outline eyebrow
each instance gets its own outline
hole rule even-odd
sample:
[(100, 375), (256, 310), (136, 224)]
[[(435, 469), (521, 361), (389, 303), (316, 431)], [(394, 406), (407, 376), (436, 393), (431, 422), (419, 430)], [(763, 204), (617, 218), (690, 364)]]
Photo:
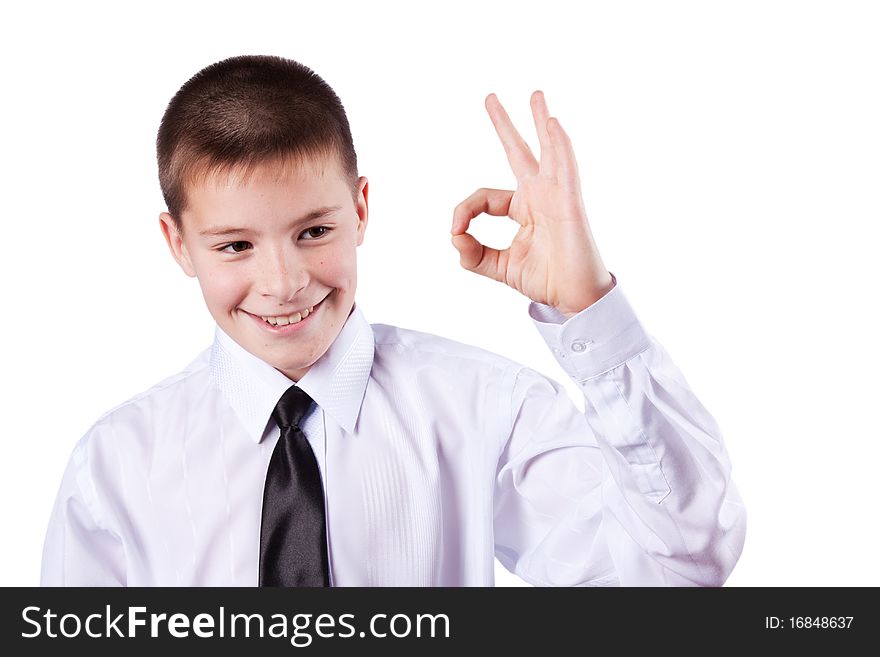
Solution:
[[(342, 206), (325, 206), (311, 211), (288, 225), (292, 227), (318, 219), (322, 218), (342, 209)], [(253, 232), (249, 228), (226, 226), (218, 226), (216, 227), (211, 227), (200, 232), (199, 235), (207, 237), (218, 237)]]

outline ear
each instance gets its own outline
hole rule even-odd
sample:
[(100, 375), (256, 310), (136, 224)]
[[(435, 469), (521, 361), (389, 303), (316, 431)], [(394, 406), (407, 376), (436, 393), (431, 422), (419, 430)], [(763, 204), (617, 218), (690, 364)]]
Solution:
[(188, 276), (195, 277), (196, 273), (184, 243), (182, 235), (173, 218), (168, 212), (162, 212), (159, 217), (161, 229), (173, 257)]
[(357, 246), (360, 246), (363, 242), (368, 219), (368, 195), (369, 191), (367, 178), (362, 175), (359, 179), (359, 190), (356, 209), (358, 217), (357, 232)]

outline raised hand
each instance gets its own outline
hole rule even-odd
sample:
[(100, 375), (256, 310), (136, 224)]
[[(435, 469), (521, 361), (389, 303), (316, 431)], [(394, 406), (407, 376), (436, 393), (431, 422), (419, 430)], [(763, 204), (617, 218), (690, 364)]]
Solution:
[[(539, 163), (514, 126), (494, 93), (486, 98), (486, 108), (503, 145), (517, 182), (517, 191), (480, 188), (453, 210), (452, 243), (459, 252), (462, 267), (511, 286), (534, 301), (550, 305), (569, 317), (589, 306), (613, 287), (612, 277), (603, 264), (590, 230), (581, 193), (578, 169), (570, 139), (556, 118), (550, 118), (542, 91), (535, 91), (531, 97), (531, 106), (541, 150)], [(466, 232), (472, 219), (482, 213), (513, 218), (520, 227), (511, 245), (503, 251), (487, 247)]]

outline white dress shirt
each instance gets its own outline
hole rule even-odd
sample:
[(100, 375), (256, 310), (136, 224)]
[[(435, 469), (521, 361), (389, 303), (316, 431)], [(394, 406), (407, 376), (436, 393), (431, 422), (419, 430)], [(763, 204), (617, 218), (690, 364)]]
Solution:
[[(528, 313), (555, 356), (586, 396), (582, 414), (559, 384), (526, 367), (479, 348), (413, 330), (367, 322), (357, 303), (333, 345), (298, 383), (316, 402), (302, 426), (318, 460), (324, 486), (332, 585), (339, 586), (493, 586), (495, 557), (520, 578), (535, 585), (722, 585), (742, 552), (747, 519), (718, 427), (659, 343), (645, 332), (616, 281), (605, 297), (566, 321), (554, 308), (531, 302)], [(248, 352), (217, 327), (215, 342), (182, 371), (106, 413), (75, 446), (63, 478), (44, 542), (42, 585), (257, 586), (263, 482), (279, 432), (270, 415), (291, 380)]]

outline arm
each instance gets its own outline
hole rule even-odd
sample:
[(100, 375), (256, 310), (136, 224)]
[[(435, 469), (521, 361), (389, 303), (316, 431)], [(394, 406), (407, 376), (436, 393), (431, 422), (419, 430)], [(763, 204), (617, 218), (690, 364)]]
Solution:
[[(530, 313), (558, 360), (584, 393), (586, 413), (580, 414), (558, 385), (523, 367), (514, 384), (510, 435), (500, 455), (495, 490), (496, 555), (508, 568), (537, 584), (721, 585), (743, 550), (745, 510), (730, 477), (730, 466), (717, 425), (690, 390), (687, 383), (660, 345), (645, 333), (599, 255), (584, 208), (577, 165), (571, 141), (557, 119), (550, 117), (542, 92), (536, 91), (530, 101), (541, 150), (538, 162), (493, 93), (486, 98), (486, 107), (518, 183), (517, 191), (480, 188), (454, 209), (451, 240), (465, 269), (507, 284), (531, 299)], [(471, 220), (481, 213), (511, 217), (520, 227), (509, 248), (500, 250), (481, 245), (467, 230)]]
[(125, 556), (121, 540), (100, 519), (102, 515), (99, 510), (92, 480), (88, 466), (88, 442), (85, 438), (74, 449), (63, 476), (51, 515), (43, 549), (42, 561), (41, 586), (122, 586), (126, 585), (125, 568)]
[(530, 583), (541, 585), (721, 586), (741, 555), (746, 527), (745, 509), (730, 475), (731, 465), (716, 423), (695, 396), (660, 344), (646, 334), (620, 289), (616, 287), (590, 307), (568, 319), (549, 306), (531, 303), (530, 315), (560, 364), (583, 392), (585, 413), (580, 414), (559, 384), (523, 367), (514, 386), (511, 435), (501, 455), (495, 491), (496, 554), (504, 566)]

